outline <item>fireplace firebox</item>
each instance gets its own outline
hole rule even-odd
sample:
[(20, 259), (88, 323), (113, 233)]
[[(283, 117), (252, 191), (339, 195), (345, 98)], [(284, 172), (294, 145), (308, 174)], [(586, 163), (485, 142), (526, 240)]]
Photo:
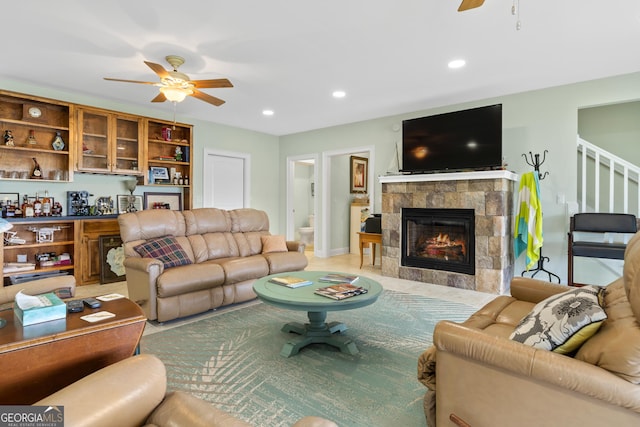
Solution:
[(473, 209), (440, 209), (418, 208), (402, 208), (402, 214), (401, 265), (405, 266), (448, 271), (472, 275), (475, 275), (475, 218)]

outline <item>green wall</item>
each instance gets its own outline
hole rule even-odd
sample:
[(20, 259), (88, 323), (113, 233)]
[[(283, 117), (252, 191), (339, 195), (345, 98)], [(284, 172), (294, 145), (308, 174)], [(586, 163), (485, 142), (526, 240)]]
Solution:
[[(266, 134), (185, 117), (177, 114), (176, 121), (194, 125), (194, 145), (192, 151), (194, 174), (192, 178), (194, 207), (202, 207), (203, 199), (203, 181), (197, 177), (202, 177), (204, 150), (211, 149), (247, 153), (251, 156), (250, 206), (265, 210), (269, 214), (272, 233), (284, 233), (284, 223), (280, 224), (279, 188), (280, 176), (277, 166), (279, 162), (278, 137)], [(128, 178), (124, 176), (85, 174), (74, 173), (74, 183), (38, 182), (20, 181), (10, 183), (10, 192), (33, 195), (37, 192), (43, 194), (45, 189), (57, 200), (62, 201), (66, 211), (66, 191), (87, 190), (96, 197), (113, 195), (115, 202), (117, 194), (127, 194), (123, 182)], [(173, 120), (173, 112), (168, 103), (165, 115), (149, 108), (132, 106), (103, 99), (83, 96), (50, 88), (22, 83), (0, 78), (0, 88), (7, 90), (75, 103), (166, 120)], [(141, 195), (146, 191), (161, 191), (156, 187), (137, 187), (134, 194)], [(9, 191), (9, 185), (7, 181), (0, 183), (0, 191), (4, 192)], [(168, 187), (161, 190), (171, 192), (172, 188)]]
[[(205, 148), (249, 153), (252, 157), (251, 206), (265, 210), (269, 213), (272, 232), (284, 234), (286, 209), (286, 157), (318, 153), (320, 177), (316, 184), (316, 197), (322, 197), (323, 175), (321, 153), (371, 146), (376, 153), (370, 165), (376, 176), (386, 174), (394, 162), (396, 145), (401, 141), (401, 131), (394, 130), (406, 119), (497, 103), (503, 103), (503, 152), (508, 168), (520, 174), (531, 170), (521, 155), (528, 152), (539, 153), (549, 150), (542, 172), (549, 171), (549, 176), (541, 182), (542, 203), (544, 211), (544, 254), (552, 259), (545, 267), (566, 279), (566, 233), (568, 228), (567, 205), (562, 202), (563, 197), (569, 204), (576, 201), (576, 137), (578, 133), (578, 109), (640, 100), (640, 72), (627, 75), (504, 96), (434, 109), (429, 109), (279, 137), (179, 116), (177, 121), (195, 124), (194, 151), (194, 206), (199, 207), (202, 202), (202, 184), (198, 178), (202, 173), (202, 153)], [(150, 109), (130, 106), (101, 99), (86, 97), (53, 89), (0, 79), (0, 87), (9, 90), (169, 120), (171, 112), (162, 117)], [(86, 189), (97, 195), (123, 194), (122, 178), (113, 177), (77, 175), (74, 184), (50, 184), (56, 191), (48, 190), (56, 197), (70, 189)], [(343, 203), (336, 200), (337, 211), (330, 216), (345, 222), (339, 225), (328, 225), (337, 229), (348, 229)], [(40, 183), (16, 183), (16, 191), (32, 193), (45, 190)], [(343, 232), (339, 236), (329, 237), (327, 253), (345, 246)], [(381, 203), (381, 186), (376, 180), (368, 184), (374, 187), (374, 212), (379, 212)], [(322, 212), (316, 212), (316, 233), (322, 232)], [(520, 257), (515, 266), (516, 275), (523, 270), (524, 261)], [(349, 185), (333, 182), (337, 187)], [(320, 198), (320, 206), (328, 202)], [(343, 198), (352, 197), (346, 193)]]
[[(509, 169), (519, 174), (531, 171), (522, 154), (548, 152), (542, 171), (550, 173), (541, 183), (541, 195), (544, 214), (544, 255), (550, 257), (550, 261), (544, 267), (561, 276), (565, 282), (567, 260), (566, 235), (568, 228), (567, 208), (572, 209), (576, 199), (576, 140), (578, 132), (578, 109), (640, 99), (640, 72), (627, 75), (515, 94), (468, 103), (420, 111), (280, 137), (281, 170), (286, 156), (304, 153), (311, 153), (371, 145), (375, 146), (375, 164), (371, 165), (376, 176), (385, 174), (394, 160), (396, 143), (401, 140), (401, 132), (393, 130), (405, 119), (418, 117), (496, 103), (503, 103), (503, 154)], [(375, 186), (374, 197), (374, 212), (379, 212), (381, 203), (381, 186), (377, 181), (369, 184)], [(322, 248), (329, 253), (344, 244), (337, 239), (329, 238), (328, 248)], [(522, 256), (516, 262), (515, 272), (518, 276), (524, 269), (524, 261)], [(321, 222), (317, 219), (322, 213), (316, 213), (316, 232), (320, 232)], [(343, 212), (334, 212), (331, 216), (339, 219)], [(323, 185), (322, 175), (316, 185)], [(284, 178), (280, 185), (285, 188)]]

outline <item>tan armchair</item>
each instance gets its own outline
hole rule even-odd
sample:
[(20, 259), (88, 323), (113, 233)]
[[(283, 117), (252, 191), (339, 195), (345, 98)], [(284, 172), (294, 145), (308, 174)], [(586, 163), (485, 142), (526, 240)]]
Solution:
[[(247, 423), (242, 421), (204, 401), (184, 392), (173, 392), (166, 394), (166, 372), (163, 364), (156, 356), (142, 354), (124, 360), (104, 368), (74, 383), (36, 403), (36, 405), (64, 406), (65, 427), (136, 427), (145, 425), (159, 427), (252, 427)], [(303, 417), (293, 427), (337, 427), (336, 423), (317, 417)]]
[(511, 296), (498, 296), (461, 325), (445, 321), (438, 323), (434, 333), (434, 344), (421, 355), (418, 362), (418, 378), (428, 389), (425, 395), (425, 412), (429, 426), (465, 425), (478, 426), (562, 426), (573, 425), (582, 427), (610, 425), (621, 426), (640, 426), (640, 288), (640, 232), (629, 242), (625, 255), (624, 276), (605, 288), (603, 307), (608, 317), (595, 335), (582, 345), (573, 357), (531, 347), (508, 339), (512, 331), (537, 303), (556, 293), (567, 291), (569, 287), (523, 278), (515, 278), (511, 285)]

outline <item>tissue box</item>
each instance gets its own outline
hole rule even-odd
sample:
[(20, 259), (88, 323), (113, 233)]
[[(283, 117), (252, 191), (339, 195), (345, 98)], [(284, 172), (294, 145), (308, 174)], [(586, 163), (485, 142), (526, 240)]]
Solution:
[(42, 307), (36, 307), (23, 310), (16, 304), (14, 304), (14, 311), (15, 315), (22, 324), (24, 326), (65, 318), (67, 312), (65, 303), (53, 293), (47, 293), (40, 296), (43, 301), (46, 305)]

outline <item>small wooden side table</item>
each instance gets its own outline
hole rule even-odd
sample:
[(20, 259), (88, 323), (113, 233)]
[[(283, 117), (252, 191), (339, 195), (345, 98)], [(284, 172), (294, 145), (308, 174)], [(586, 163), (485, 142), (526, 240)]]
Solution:
[[(146, 318), (141, 308), (131, 300), (124, 298), (102, 303), (102, 307), (97, 309), (85, 308), (84, 312), (70, 313), (64, 319), (23, 327), (15, 317), (12, 308), (0, 312), (0, 317), (6, 321), (5, 327), (0, 328), (0, 364), (2, 371), (0, 378), (0, 405), (12, 404), (29, 405), (106, 366), (132, 356), (137, 347), (145, 326)], [(117, 316), (91, 324), (79, 317), (99, 311), (109, 311)]]
[[(363, 252), (365, 245), (371, 243), (372, 257), (372, 265), (375, 265), (376, 251), (376, 244), (382, 244), (382, 234), (374, 233), (358, 232), (359, 237), (360, 263), (360, 268), (362, 268), (363, 262)], [(380, 250), (380, 256), (382, 259), (382, 250)]]

